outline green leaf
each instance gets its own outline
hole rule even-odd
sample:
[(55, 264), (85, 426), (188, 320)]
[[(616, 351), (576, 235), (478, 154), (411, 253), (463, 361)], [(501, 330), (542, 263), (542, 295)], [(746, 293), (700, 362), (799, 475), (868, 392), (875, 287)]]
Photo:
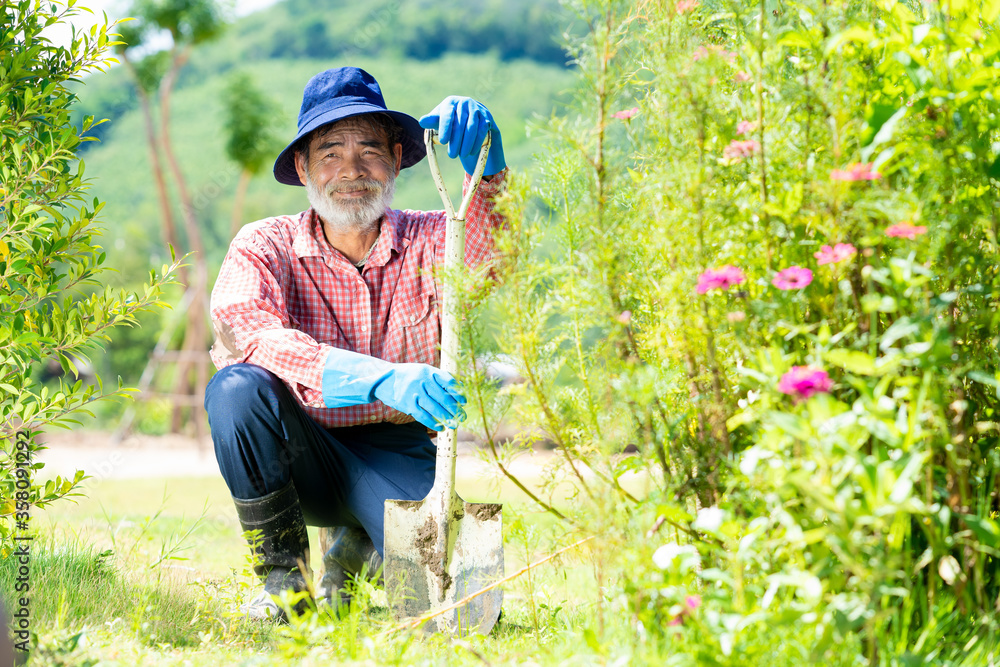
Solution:
[(800, 32), (791, 31), (782, 35), (778, 40), (778, 44), (788, 47), (795, 48), (801, 48), (810, 49), (814, 47), (814, 44), (809, 40), (807, 36)]
[(984, 0), (982, 7), (981, 14), (983, 21), (988, 24), (992, 24), (1000, 14), (1000, 0)]
[(864, 44), (869, 44), (875, 40), (875, 34), (869, 29), (863, 28), (859, 26), (854, 26), (831, 37), (824, 51), (824, 55), (828, 56), (839, 47), (843, 44), (851, 42), (858, 42)]
[(823, 354), (823, 358), (830, 363), (849, 372), (859, 375), (880, 375), (883, 371), (876, 367), (876, 359), (871, 355), (860, 351), (841, 349), (828, 350)]
[(963, 520), (975, 534), (979, 542), (993, 549), (1000, 549), (1000, 525), (992, 519), (975, 515), (961, 515)]

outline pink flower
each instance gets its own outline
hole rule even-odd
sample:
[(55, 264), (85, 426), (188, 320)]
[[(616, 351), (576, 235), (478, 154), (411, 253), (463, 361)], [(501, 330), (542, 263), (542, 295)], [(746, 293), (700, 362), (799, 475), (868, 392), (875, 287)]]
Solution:
[(912, 240), (921, 235), (927, 233), (927, 226), (915, 226), (909, 221), (902, 221), (888, 227), (885, 231), (886, 235), (893, 237), (903, 237)]
[(840, 170), (836, 169), (832, 170), (830, 176), (831, 180), (851, 181), (868, 180), (876, 180), (882, 177), (881, 173), (870, 171), (874, 163), (852, 163), (844, 170)]
[(815, 394), (829, 392), (832, 382), (826, 371), (822, 369), (808, 366), (794, 366), (782, 376), (777, 386), (777, 390), (782, 393), (793, 396), (797, 401), (806, 400)]
[(675, 6), (676, 12), (680, 15), (684, 14), (696, 8), (699, 4), (698, 0), (678, 0)]
[(753, 131), (756, 127), (756, 123), (751, 121), (744, 120), (739, 122), (736, 129), (738, 135), (748, 134)]
[(679, 614), (668, 622), (668, 626), (677, 626), (682, 624), (685, 617), (689, 616), (694, 610), (700, 607), (702, 601), (699, 595), (689, 595), (686, 598)]
[(731, 323), (738, 323), (743, 321), (746, 319), (746, 315), (744, 311), (739, 310), (735, 311), (732, 311), (727, 314), (727, 320)]
[(718, 269), (710, 269), (706, 271), (698, 276), (698, 282), (696, 290), (698, 294), (704, 294), (709, 291), (715, 289), (727, 290), (731, 286), (740, 284), (745, 281), (745, 275), (742, 270), (737, 267), (731, 265), (727, 265)]
[(708, 47), (700, 46), (696, 49), (692, 57), (692, 61), (696, 62), (714, 54), (724, 59), (730, 63), (734, 62), (736, 54), (727, 51), (722, 47), (718, 45), (709, 45)]
[(839, 243), (832, 247), (828, 245), (823, 245), (820, 250), (813, 255), (817, 260), (819, 265), (834, 264), (849, 259), (857, 254), (857, 250), (853, 245), (844, 243)]
[(616, 118), (628, 121), (640, 112), (638, 107), (634, 107), (627, 110), (620, 111), (611, 115)]
[(630, 324), (632, 318), (632, 314), (630, 310), (625, 310), (617, 317), (617, 321), (622, 324), (626, 325)]
[(748, 73), (743, 71), (739, 71), (734, 77), (734, 81), (737, 83), (743, 83), (748, 82), (752, 80), (752, 76)]
[(772, 284), (779, 289), (783, 290), (802, 289), (809, 285), (812, 281), (813, 277), (813, 272), (809, 269), (797, 266), (790, 266), (776, 274), (772, 280)]
[(760, 144), (755, 140), (751, 139), (744, 141), (733, 140), (723, 151), (723, 156), (729, 159), (738, 161), (750, 156), (755, 152), (760, 150)]

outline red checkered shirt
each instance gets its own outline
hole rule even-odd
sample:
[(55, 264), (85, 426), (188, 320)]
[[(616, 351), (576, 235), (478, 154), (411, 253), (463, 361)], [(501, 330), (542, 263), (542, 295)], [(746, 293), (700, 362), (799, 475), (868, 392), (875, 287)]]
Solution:
[[(341, 348), (395, 362), (440, 363), (440, 288), (430, 270), (444, 263), (446, 213), (442, 211), (425, 212), (388, 210), (382, 221), (378, 244), (361, 271), (327, 242), (319, 219), (311, 208), (297, 215), (271, 217), (245, 226), (231, 244), (212, 293), (211, 310), (216, 339), (210, 355), (218, 368), (242, 361), (264, 367), (281, 378), (312, 419), (327, 428), (379, 422), (407, 423), (414, 419), (379, 402), (331, 409), (324, 406), (321, 389), (324, 365), (331, 348)], [(468, 209), (465, 265), (475, 268), (493, 257), (492, 231), (503, 223), (503, 217), (494, 210), (493, 199), (505, 181), (503, 173), (481, 183)]]

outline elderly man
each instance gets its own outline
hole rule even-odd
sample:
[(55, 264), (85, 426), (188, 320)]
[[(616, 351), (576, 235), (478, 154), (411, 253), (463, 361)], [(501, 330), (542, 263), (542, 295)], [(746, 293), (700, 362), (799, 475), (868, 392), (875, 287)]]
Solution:
[(205, 402), (219, 466), (231, 492), (243, 530), (260, 530), (258, 573), (264, 589), (243, 608), (252, 619), (284, 616), (273, 596), (286, 589), (305, 591), (308, 559), (307, 525), (336, 527), (317, 595), (335, 601), (347, 578), (366, 568), (374, 573), (381, 565), (385, 499), (423, 499), (433, 483), (435, 447), (427, 429), (439, 431), (460, 413), (464, 400), (453, 378), (436, 367), (439, 362), (439, 287), (432, 270), (443, 262), (445, 219), (444, 213), (390, 210), (396, 175), (424, 158), (423, 128), (433, 128), (470, 175), (487, 132), (492, 136), (485, 176), (467, 215), (466, 264), (471, 267), (491, 259), (493, 229), (504, 222), (492, 203), (504, 180), (505, 166), (499, 132), (487, 108), (470, 98), (449, 97), (420, 120), (387, 108), (373, 76), (358, 68), (336, 68), (320, 73), (306, 84), (296, 136), (275, 161), (274, 174), (279, 183), (305, 186), (311, 208), (299, 214), (273, 217), (245, 226), (231, 244), (213, 291), (211, 310), (217, 338), (211, 354), (219, 370), (207, 387)]

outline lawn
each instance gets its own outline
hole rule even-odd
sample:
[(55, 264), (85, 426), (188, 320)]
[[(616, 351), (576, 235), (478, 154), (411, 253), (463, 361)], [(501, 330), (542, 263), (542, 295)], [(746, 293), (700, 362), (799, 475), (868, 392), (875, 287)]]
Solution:
[[(248, 571), (248, 554), (227, 489), (220, 477), (88, 480), (76, 502), (59, 502), (32, 517), (36, 538), (32, 546), (32, 628), (40, 637), (31, 664), (172, 665), (272, 664), (286, 658), (297, 664), (323, 664), (332, 659), (357, 664), (513, 664), (562, 662), (576, 649), (568, 633), (574, 618), (589, 616), (599, 596), (589, 552), (583, 546), (505, 585), (504, 616), (489, 637), (454, 638), (393, 631), (394, 623), (384, 606), (384, 592), (362, 583), (352, 609), (342, 611), (340, 619), (330, 613), (309, 614), (287, 626), (252, 623), (238, 615), (238, 603), (258, 585)], [(504, 502), (505, 570), (509, 574), (576, 540), (568, 534), (559, 542), (551, 541), (551, 517), (532, 508), (512, 483), (485, 484), (485, 463), (468, 461), (464, 467), (476, 469), (476, 476), (459, 476), (458, 492), (468, 500)], [(535, 463), (522, 462), (516, 467), (529, 488), (539, 490), (543, 463), (552, 455), (539, 454)], [(317, 529), (310, 527), (313, 571), (321, 569)], [(567, 483), (558, 489), (557, 504), (573, 503), (574, 488)], [(4, 590), (13, 590), (13, 570), (0, 571)], [(628, 482), (635, 493), (643, 489), (646, 481), (640, 475)]]

